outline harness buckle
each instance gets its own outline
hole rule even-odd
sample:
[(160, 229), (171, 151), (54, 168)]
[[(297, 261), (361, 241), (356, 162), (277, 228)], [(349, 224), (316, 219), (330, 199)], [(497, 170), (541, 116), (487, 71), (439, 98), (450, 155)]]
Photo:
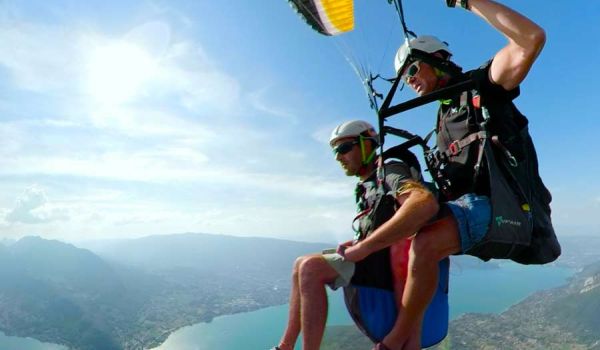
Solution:
[(459, 146), (458, 140), (455, 140), (448, 146), (448, 150), (451, 156), (456, 156), (459, 152), (460, 154), (461, 149), (460, 144)]

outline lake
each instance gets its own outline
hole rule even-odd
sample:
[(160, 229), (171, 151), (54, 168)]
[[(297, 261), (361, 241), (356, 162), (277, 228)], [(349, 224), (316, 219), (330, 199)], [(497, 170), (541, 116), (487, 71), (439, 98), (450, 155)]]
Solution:
[(0, 349), (5, 350), (68, 350), (68, 348), (64, 346), (53, 344), (40, 342), (40, 341), (30, 338), (14, 337), (5, 335), (4, 333), (0, 332)]
[[(502, 264), (500, 269), (463, 269), (455, 265), (451, 265), (449, 299), (451, 320), (466, 312), (499, 313), (536, 291), (560, 286), (575, 272), (571, 269), (548, 266), (525, 266), (508, 262)], [(253, 350), (268, 349), (277, 344), (285, 326), (287, 315), (287, 305), (282, 305), (247, 313), (217, 317), (212, 322), (198, 324), (183, 328), (175, 332), (159, 347), (153, 350), (206, 350), (218, 348), (224, 350), (253, 349)], [(350, 325), (352, 321), (346, 311), (341, 291), (330, 293), (330, 314), (327, 325)]]
[[(462, 268), (454, 263), (451, 267), (449, 298), (451, 319), (468, 312), (499, 313), (536, 291), (561, 286), (575, 271), (571, 269), (548, 266), (525, 266), (507, 262), (498, 269), (484, 269)], [(153, 350), (205, 350), (214, 349), (229, 350), (250, 349), (255, 350), (268, 349), (277, 344), (285, 325), (287, 314), (287, 305), (281, 305), (246, 313), (217, 317), (212, 322), (197, 324), (177, 330), (161, 345)], [(65, 347), (41, 342), (28, 338), (9, 337), (0, 333), (0, 350), (65, 350)], [(330, 315), (328, 321), (328, 325), (345, 325), (353, 324), (346, 311), (341, 291), (330, 293)]]

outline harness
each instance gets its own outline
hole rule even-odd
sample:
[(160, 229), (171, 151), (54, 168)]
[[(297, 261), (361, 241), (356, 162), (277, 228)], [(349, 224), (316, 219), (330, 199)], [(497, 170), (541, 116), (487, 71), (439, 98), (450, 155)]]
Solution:
[[(437, 124), (437, 149), (429, 153), (426, 159), (429, 168), (435, 175), (435, 180), (446, 199), (455, 199), (466, 193), (476, 193), (489, 196), (492, 209), (492, 222), (484, 239), (465, 253), (476, 256), (484, 260), (495, 258), (517, 259), (530, 244), (532, 231), (531, 208), (528, 197), (511, 169), (518, 166), (514, 156), (502, 143), (499, 136), (491, 130), (489, 122), (491, 117), (487, 107), (481, 103), (482, 99), (478, 89), (464, 90), (452, 105), (440, 107)], [(507, 115), (502, 117), (508, 119), (516, 116)]]
[[(466, 79), (452, 85), (394, 106), (389, 106), (400, 79), (395, 81), (379, 112), (380, 129), (386, 131), (385, 121), (388, 117), (437, 100), (451, 99), (450, 103), (441, 105), (435, 132), (437, 136), (437, 146), (433, 148), (423, 147), (425, 161), (432, 177), (445, 200), (451, 200), (471, 192), (489, 196), (492, 209), (492, 221), (484, 239), (465, 253), (487, 260), (494, 258), (511, 259), (522, 264), (543, 264), (553, 261), (560, 255), (561, 249), (553, 229), (550, 217), (550, 207), (551, 195), (544, 185), (538, 173), (537, 156), (527, 128), (527, 120), (510, 101), (484, 101), (477, 78), (464, 76)], [(427, 62), (442, 69), (434, 57)]]
[[(466, 192), (474, 192), (481, 172), (485, 143), (493, 139), (495, 144), (501, 145), (497, 136), (492, 136), (487, 127), (487, 122), (490, 117), (486, 107), (481, 106), (481, 96), (475, 89), (468, 91), (463, 91), (460, 95), (458, 107), (453, 105), (453, 100), (449, 99), (447, 105), (440, 108), (436, 130), (438, 140), (436, 148), (425, 152), (425, 161), (437, 185), (446, 199), (454, 199), (464, 193), (456, 193), (456, 187), (451, 178), (456, 177), (453, 173), (469, 165), (472, 169), (472, 177), (468, 180), (472, 185)], [(453, 128), (453, 132), (449, 131), (448, 124), (457, 118), (462, 125)], [(465, 128), (468, 135), (457, 137), (451, 134), (458, 132), (462, 133)], [(478, 147), (476, 151), (471, 150), (470, 146), (475, 143)], [(445, 108), (446, 112), (442, 112)]]
[[(381, 342), (392, 328), (397, 319), (398, 313), (394, 291), (394, 282), (391, 264), (393, 260), (391, 251), (389, 247), (373, 253), (355, 264), (355, 271), (349, 285), (344, 288), (344, 298), (350, 315), (360, 330), (374, 342)], [(421, 170), (418, 159), (408, 148), (424, 142), (421, 138), (399, 129), (388, 128), (388, 131), (403, 135), (410, 140), (402, 144), (391, 148), (381, 154), (378, 171), (365, 181), (357, 186), (356, 197), (357, 203), (364, 203), (353, 223), (359, 223), (355, 230), (357, 239), (362, 240), (394, 215), (398, 207), (395, 194), (391, 193), (392, 187), (385, 176), (382, 180), (379, 175), (387, 172), (388, 177), (393, 171), (393, 167), (404, 167), (403, 172), (410, 173), (413, 180), (422, 181)], [(434, 346), (447, 335), (449, 310), (448, 301), (449, 259), (444, 259), (439, 262), (439, 282), (434, 296), (425, 313), (422, 327), (421, 342), (424, 347)], [(403, 244), (402, 252), (397, 254), (405, 254), (401, 268), (408, 270), (408, 250), (411, 242), (407, 239)], [(385, 164), (384, 160), (391, 160)]]

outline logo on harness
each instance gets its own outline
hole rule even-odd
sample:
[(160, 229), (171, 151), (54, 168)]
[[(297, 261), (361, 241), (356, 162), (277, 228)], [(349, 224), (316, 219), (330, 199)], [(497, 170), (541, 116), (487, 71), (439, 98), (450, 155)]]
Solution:
[(520, 227), (521, 226), (521, 222), (509, 219), (502, 218), (504, 217), (502, 216), (497, 216), (495, 219), (496, 223), (498, 227), (502, 226), (504, 224)]

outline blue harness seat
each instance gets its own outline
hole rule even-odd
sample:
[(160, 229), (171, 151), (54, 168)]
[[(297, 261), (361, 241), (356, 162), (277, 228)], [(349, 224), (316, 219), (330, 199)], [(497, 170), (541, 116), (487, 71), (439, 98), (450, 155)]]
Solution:
[[(390, 332), (398, 316), (398, 312), (393, 289), (392, 272), (390, 264), (390, 249), (386, 248), (371, 255), (356, 265), (356, 271), (349, 286), (344, 288), (345, 303), (350, 314), (359, 329), (375, 343), (381, 342), (386, 335)], [(446, 337), (448, 330), (449, 311), (448, 298), (449, 272), (449, 257), (439, 261), (439, 273), (438, 286), (434, 296), (426, 311), (422, 326), (421, 344), (424, 348), (432, 346), (440, 342)]]

